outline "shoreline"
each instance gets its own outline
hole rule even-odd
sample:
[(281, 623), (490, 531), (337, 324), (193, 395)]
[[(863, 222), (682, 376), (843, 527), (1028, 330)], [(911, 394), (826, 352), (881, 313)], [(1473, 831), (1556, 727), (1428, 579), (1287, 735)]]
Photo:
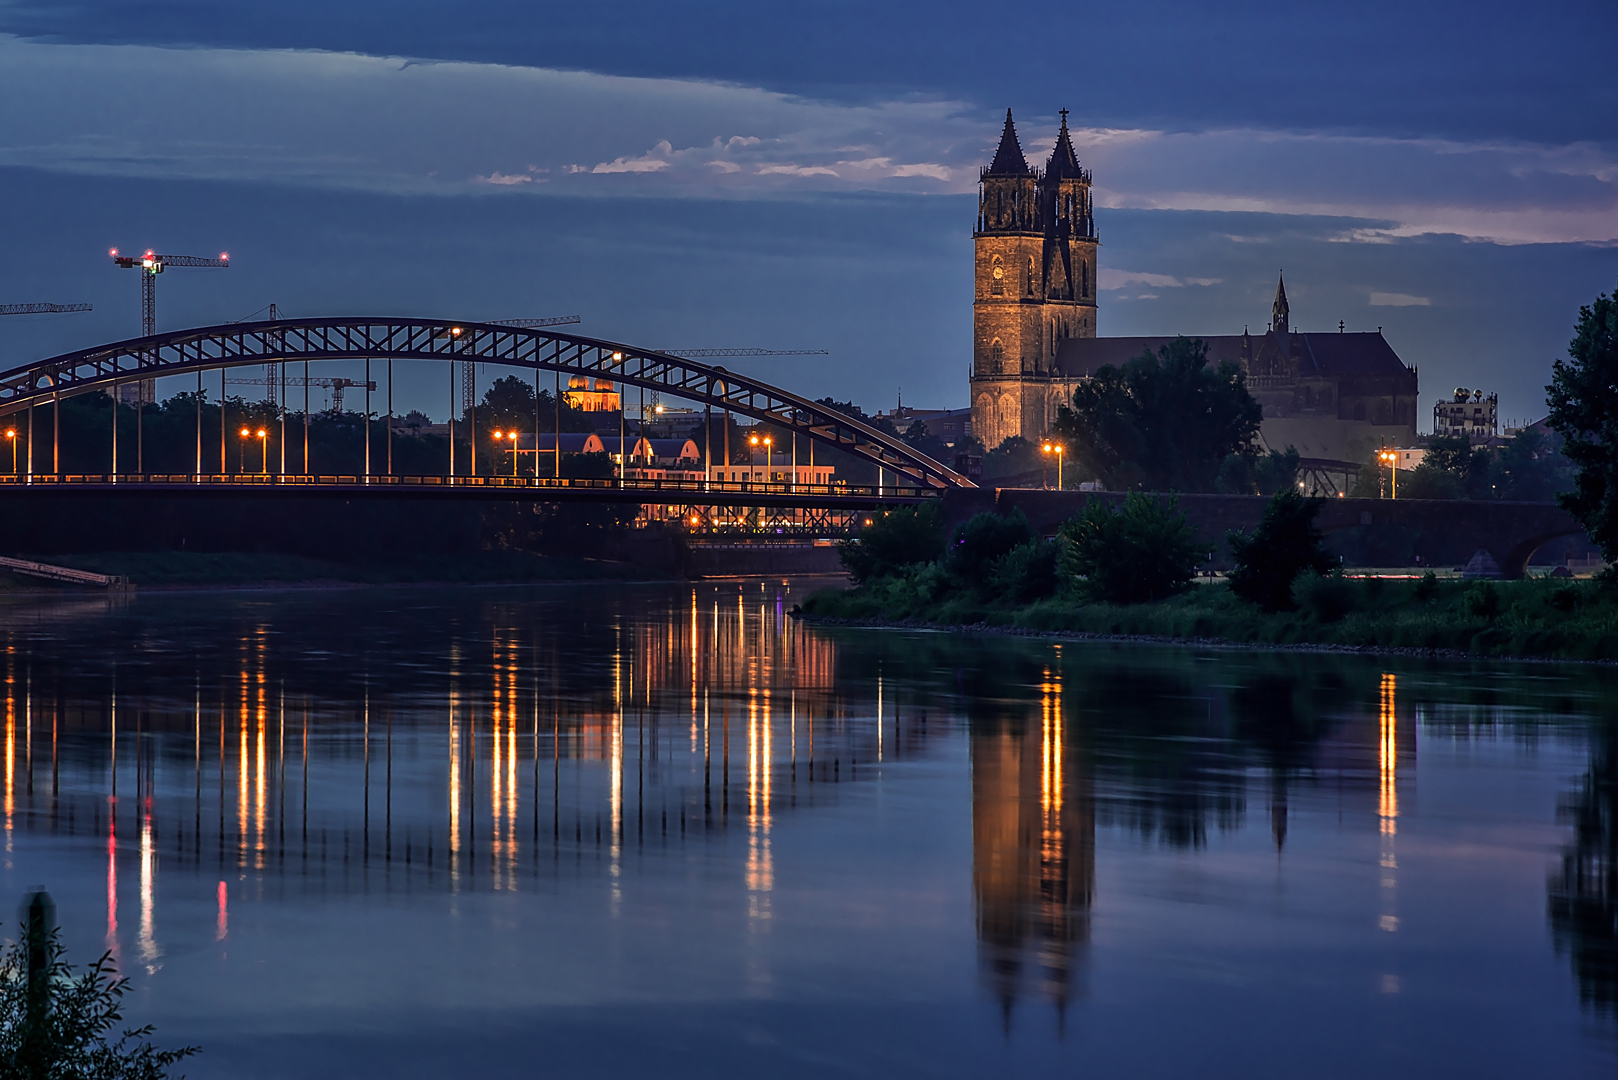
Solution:
[(1283, 652), (1394, 657), (1454, 661), (1500, 661), (1537, 664), (1571, 664), (1587, 666), (1618, 666), (1618, 660), (1506, 655), (1484, 655), (1450, 647), (1387, 646), (1300, 642), (1245, 642), (1224, 638), (1193, 638), (1162, 635), (1107, 633), (1084, 631), (1045, 630), (983, 622), (972, 624), (951, 624), (918, 619), (895, 620), (857, 619), (815, 615), (796, 610), (789, 616), (805, 624), (859, 629), (920, 631), (1104, 643), (1175, 646), (1236, 651)]

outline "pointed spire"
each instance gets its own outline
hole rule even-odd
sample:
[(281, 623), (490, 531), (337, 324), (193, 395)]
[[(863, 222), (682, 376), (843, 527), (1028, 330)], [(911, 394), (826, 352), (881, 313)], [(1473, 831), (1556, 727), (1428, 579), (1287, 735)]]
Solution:
[(1289, 333), (1289, 306), (1284, 287), (1284, 276), (1278, 276), (1278, 287), (1276, 297), (1272, 306), (1272, 318), (1271, 331), (1283, 333)]
[(1060, 109), (1061, 125), (1057, 141), (1046, 168), (1046, 181), (1070, 177), (1079, 176), (1080, 165), (1071, 140), (1067, 124), (1068, 109)]
[(1030, 171), (1020, 146), (1014, 126), (1011, 109), (1008, 108), (1002, 136), (994, 158), (987, 171), (986, 175), (1028, 175)]

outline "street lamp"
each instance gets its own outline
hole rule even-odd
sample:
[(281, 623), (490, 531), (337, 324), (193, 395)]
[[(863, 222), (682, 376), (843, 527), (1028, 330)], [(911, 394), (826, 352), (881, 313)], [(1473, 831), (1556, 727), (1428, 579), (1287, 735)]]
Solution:
[(249, 428), (243, 427), (238, 434), (243, 441), (240, 472), (245, 474), (246, 452), (245, 447), (246, 441), (252, 437), (252, 433)]
[(5, 433), (6, 438), (11, 442), (11, 446), (13, 453), (13, 469), (14, 475), (17, 471), (17, 445), (16, 443), (17, 433), (15, 429), (8, 429)]
[(761, 444), (765, 447), (767, 464), (766, 473), (766, 482), (769, 482), (771, 478), (772, 458), (771, 454), (772, 446), (772, 439), (768, 436), (761, 438), (757, 434), (750, 436), (750, 445), (757, 446)]
[(267, 475), (267, 430), (262, 428), (256, 432), (256, 437), (261, 441), (261, 474)]
[(1064, 486), (1063, 481), (1063, 456), (1065, 449), (1061, 444), (1047, 442), (1042, 447), (1042, 452), (1046, 454), (1055, 453), (1058, 465), (1058, 489), (1062, 490)]
[(517, 448), (517, 443), (519, 436), (519, 432), (515, 431), (503, 432), (497, 430), (493, 433), (493, 437), (497, 444), (503, 439), (509, 439), (512, 445), (513, 465), (513, 470), (512, 475), (517, 477), (517, 461), (518, 457)]
[(1384, 449), (1378, 453), (1378, 459), (1389, 466), (1391, 474), (1391, 493), (1390, 497), (1396, 499), (1397, 495), (1397, 451)]

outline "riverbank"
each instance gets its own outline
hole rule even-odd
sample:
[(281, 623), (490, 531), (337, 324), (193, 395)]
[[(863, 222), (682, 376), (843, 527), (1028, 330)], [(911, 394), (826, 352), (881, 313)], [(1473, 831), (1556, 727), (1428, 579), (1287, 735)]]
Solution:
[[(670, 576), (667, 572), (633, 563), (499, 551), (449, 556), (441, 555), (345, 562), (279, 554), (158, 552), (142, 553), (101, 553), (45, 556), (41, 561), (95, 573), (126, 577), (140, 590), (265, 588), (272, 589), (416, 584), (479, 585), (604, 580), (656, 580)], [(47, 594), (87, 591), (82, 587), (0, 572), (0, 594)]]
[(1045, 633), (1112, 639), (1276, 647), (1305, 647), (1365, 651), (1578, 660), (1618, 660), (1618, 589), (1595, 581), (1544, 579), (1502, 582), (1391, 580), (1337, 580), (1307, 595), (1299, 611), (1268, 613), (1234, 595), (1224, 583), (1201, 585), (1165, 601), (1123, 606), (1059, 598), (1025, 604), (985, 603), (963, 596), (932, 603), (917, 595), (909, 579), (882, 579), (853, 590), (824, 589), (805, 600), (801, 613), (809, 619), (864, 624)]

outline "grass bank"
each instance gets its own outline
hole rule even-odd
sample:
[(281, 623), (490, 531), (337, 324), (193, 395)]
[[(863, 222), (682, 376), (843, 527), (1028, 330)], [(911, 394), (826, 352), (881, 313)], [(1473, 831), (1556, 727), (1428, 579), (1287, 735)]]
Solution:
[(1540, 578), (1513, 582), (1434, 581), (1424, 587), (1415, 580), (1344, 579), (1333, 596), (1296, 611), (1268, 613), (1234, 595), (1226, 583), (1204, 584), (1161, 602), (1117, 605), (1054, 597), (1023, 604), (954, 595), (940, 601), (928, 600), (913, 577), (878, 578), (854, 589), (826, 589), (812, 595), (802, 606), (805, 617), (870, 623), (903, 622), (959, 627), (979, 625), (1040, 631), (1212, 641), (1249, 645), (1317, 645), (1391, 649), (1454, 650), (1472, 655), (1583, 660), (1618, 660), (1618, 587), (1596, 581)]
[[(664, 575), (627, 563), (564, 557), (541, 556), (523, 552), (505, 551), (448, 556), (440, 555), (353, 562), (341, 562), (278, 554), (165, 552), (82, 554), (24, 558), (103, 574), (127, 576), (137, 588), (315, 587), (340, 585), (537, 583), (557, 581), (615, 579), (649, 579)], [(78, 587), (54, 584), (40, 579), (0, 572), (0, 592), (73, 591)]]

